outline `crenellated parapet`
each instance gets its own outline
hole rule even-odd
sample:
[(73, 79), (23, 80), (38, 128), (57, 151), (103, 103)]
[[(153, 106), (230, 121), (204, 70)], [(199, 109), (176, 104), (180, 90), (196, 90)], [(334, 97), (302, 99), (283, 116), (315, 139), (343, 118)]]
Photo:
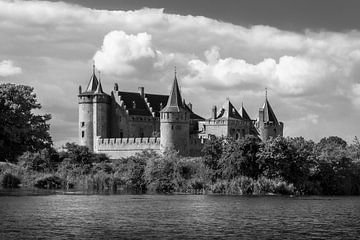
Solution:
[(95, 152), (107, 154), (110, 158), (114, 159), (126, 157), (131, 156), (144, 150), (149, 149), (153, 150), (159, 153), (160, 151), (160, 138), (150, 137), (143, 138), (98, 138), (96, 142)]
[(160, 138), (152, 137), (146, 137), (142, 138), (99, 138), (97, 141), (98, 146), (112, 146), (117, 145), (115, 146), (132, 145), (137, 145), (142, 144), (147, 145), (160, 144)]

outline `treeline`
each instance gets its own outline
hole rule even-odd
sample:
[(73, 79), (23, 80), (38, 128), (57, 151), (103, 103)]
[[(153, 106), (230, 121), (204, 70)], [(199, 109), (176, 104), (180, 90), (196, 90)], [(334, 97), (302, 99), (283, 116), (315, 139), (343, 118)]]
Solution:
[(131, 157), (114, 160), (110, 160), (103, 154), (95, 154), (90, 152), (88, 148), (71, 143), (66, 144), (63, 150), (59, 151), (49, 148), (33, 153), (27, 152), (19, 157), (17, 164), (3, 163), (0, 167), (0, 180), (4, 186), (15, 186), (20, 183), (26, 186), (34, 186), (42, 188), (51, 188), (76, 189), (86, 191), (102, 191), (140, 193), (152, 192), (165, 193), (171, 193), (176, 192), (189, 193), (254, 194), (295, 194), (356, 195), (360, 193), (360, 144), (357, 137), (350, 146), (343, 139), (336, 137), (323, 138), (318, 144), (300, 137), (292, 138), (280, 137), (263, 142), (252, 136), (248, 136), (239, 140), (228, 138), (212, 138), (205, 145), (203, 151), (204, 156), (196, 158), (182, 157), (175, 152), (169, 152), (161, 156), (152, 151), (146, 151)]
[(112, 161), (104, 155), (91, 153), (88, 148), (71, 143), (66, 144), (63, 149), (58, 151), (52, 148), (52, 141), (49, 131), (50, 126), (48, 122), (52, 117), (48, 114), (34, 114), (41, 108), (32, 87), (7, 83), (0, 85), (0, 182), (3, 187), (32, 186), (43, 188), (74, 188), (93, 191), (117, 191), (121, 190), (135, 192), (168, 192), (243, 194), (347, 194), (360, 194), (360, 143), (356, 137), (350, 146), (339, 137), (322, 138), (318, 143), (300, 137), (292, 138), (280, 137), (263, 142), (251, 135), (236, 141), (230, 138), (211, 138), (204, 147), (202, 158), (186, 158), (179, 156), (174, 152), (169, 152), (161, 156), (151, 151), (145, 151), (132, 157)]
[(228, 182), (243, 176), (256, 180), (264, 178), (274, 180), (278, 179), (292, 185), (294, 193), (299, 194), (303, 194), (348, 195), (353, 194), (358, 195), (360, 191), (360, 145), (359, 140), (355, 138), (353, 144), (349, 145), (345, 141), (338, 137), (330, 137), (321, 139), (318, 143), (300, 137), (290, 138), (279, 137), (263, 142), (251, 136), (236, 141), (231, 139), (212, 138), (204, 148), (204, 157), (205, 165), (211, 168), (212, 182), (224, 181)]

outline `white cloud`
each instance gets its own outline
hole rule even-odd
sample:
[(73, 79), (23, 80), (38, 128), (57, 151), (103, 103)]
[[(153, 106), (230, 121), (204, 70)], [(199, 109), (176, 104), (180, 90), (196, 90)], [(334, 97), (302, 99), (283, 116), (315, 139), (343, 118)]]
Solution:
[(206, 87), (232, 88), (237, 87), (243, 90), (247, 90), (250, 88), (260, 90), (267, 86), (279, 93), (284, 94), (296, 95), (311, 92), (326, 81), (326, 77), (332, 75), (335, 70), (329, 66), (324, 60), (316, 60), (303, 57), (283, 56), (277, 61), (271, 58), (265, 59), (258, 63), (252, 64), (243, 59), (226, 58), (221, 59), (218, 47), (213, 47), (209, 50), (205, 51), (206, 62), (196, 59), (189, 61), (188, 65), (190, 74), (186, 76), (184, 81), (188, 85), (192, 85)]
[[(315, 127), (317, 119), (327, 119), (330, 127), (332, 123), (346, 135), (355, 131), (351, 123), (360, 117), (357, 110), (360, 105), (360, 34), (358, 30), (340, 32), (314, 31), (297, 32), (285, 31), (269, 26), (254, 26), (246, 27), (223, 22), (200, 16), (185, 16), (164, 13), (163, 9), (143, 9), (131, 11), (113, 11), (92, 9), (61, 2), (31, 1), (0, 1), (0, 50), (3, 59), (11, 59), (21, 64), (21, 69), (12, 63), (7, 65), (17, 68), (18, 73), (26, 69), (26, 80), (22, 75), (13, 77), (17, 83), (30, 84), (41, 91), (37, 93), (45, 108), (61, 119), (59, 104), (68, 107), (68, 113), (74, 112), (74, 118), (65, 122), (74, 124), (75, 129), (77, 84), (86, 85), (91, 71), (91, 57), (95, 58), (98, 68), (104, 72), (102, 76), (105, 91), (115, 82), (120, 82), (122, 90), (135, 90), (137, 85), (146, 85), (148, 91), (163, 93), (167, 91), (172, 79), (173, 65), (177, 66), (180, 83), (200, 114), (206, 115), (212, 108), (208, 105), (221, 103), (228, 96), (239, 104), (243, 99), (247, 104), (247, 109), (254, 118), (258, 108), (263, 100), (263, 88), (269, 87), (274, 110), (285, 124), (285, 129), (291, 121), (291, 135), (327, 134), (326, 128)], [(308, 113), (315, 113), (320, 117), (307, 121), (302, 121), (305, 127), (297, 129), (297, 119), (308, 119)], [(60, 119), (54, 125), (65, 125)], [(334, 124), (340, 117), (343, 123)], [(347, 112), (352, 112), (351, 117), (345, 117)], [(70, 93), (72, 97), (63, 97)]]
[(97, 67), (98, 68), (106, 73), (115, 74), (119, 75), (131, 73), (136, 70), (133, 64), (137, 61), (144, 59), (154, 59), (156, 56), (156, 51), (152, 49), (151, 42), (151, 35), (144, 33), (140, 33), (136, 35), (128, 35), (122, 31), (112, 31), (105, 36), (101, 50), (97, 51), (94, 57), (95, 62)]
[(23, 73), (22, 72), (22, 69), (19, 67), (14, 65), (14, 62), (10, 60), (4, 60), (0, 62), (0, 76), (5, 77), (14, 75)]

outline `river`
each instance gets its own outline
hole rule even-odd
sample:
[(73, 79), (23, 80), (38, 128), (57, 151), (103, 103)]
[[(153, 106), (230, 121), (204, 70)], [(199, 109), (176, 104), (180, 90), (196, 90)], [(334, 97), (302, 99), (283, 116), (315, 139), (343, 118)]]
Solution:
[(205, 195), (89, 195), (67, 194), (48, 194), (8, 193), (0, 192), (0, 239), (152, 239), (256, 239), (355, 239), (360, 237), (360, 197), (321, 197), (317, 196), (303, 197), (273, 196), (256, 197)]

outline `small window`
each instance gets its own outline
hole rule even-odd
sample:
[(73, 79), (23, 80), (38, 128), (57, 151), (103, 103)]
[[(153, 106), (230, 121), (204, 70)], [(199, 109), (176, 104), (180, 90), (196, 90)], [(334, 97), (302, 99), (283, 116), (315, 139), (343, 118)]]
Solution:
[(171, 128), (173, 131), (174, 127), (174, 126), (172, 126)]
[(81, 127), (84, 127), (85, 126), (85, 122), (81, 122)]
[(81, 133), (83, 139), (85, 135), (85, 132), (83, 131)]

